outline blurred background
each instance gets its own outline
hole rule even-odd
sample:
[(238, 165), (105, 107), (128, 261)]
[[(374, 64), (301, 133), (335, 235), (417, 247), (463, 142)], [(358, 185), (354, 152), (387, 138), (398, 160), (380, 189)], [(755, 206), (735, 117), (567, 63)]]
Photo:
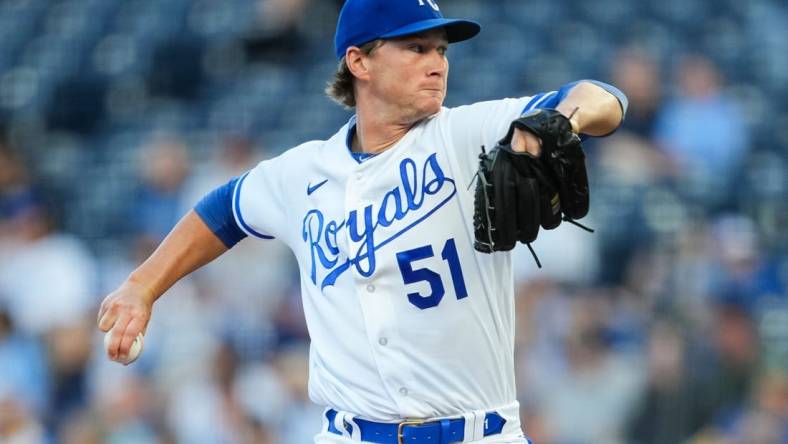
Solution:
[[(0, 443), (287, 443), (309, 443), (320, 426), (321, 410), (306, 397), (308, 335), (305, 330), (294, 259), (280, 243), (246, 240), (219, 260), (181, 282), (157, 303), (142, 358), (129, 368), (106, 361), (95, 321), (98, 306), (203, 194), (257, 163), (305, 140), (329, 138), (350, 116), (321, 93), (336, 67), (331, 40), (341, 0), (0, 0)], [(788, 7), (783, 0), (443, 0), (443, 14), (477, 19), (485, 29), (477, 39), (452, 46), (449, 106), (552, 90), (573, 79), (594, 78), (618, 85), (630, 98), (629, 118), (615, 135), (586, 144), (592, 187), (592, 212), (584, 222), (598, 230), (592, 236), (568, 224), (540, 235), (535, 247), (546, 267), (538, 271), (527, 251), (516, 251), (518, 388), (525, 430), (537, 444), (788, 444)]]

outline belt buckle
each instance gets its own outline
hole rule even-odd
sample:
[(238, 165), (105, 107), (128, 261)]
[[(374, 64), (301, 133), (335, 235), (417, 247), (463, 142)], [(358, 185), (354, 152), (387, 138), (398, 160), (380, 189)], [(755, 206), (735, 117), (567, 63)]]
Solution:
[(431, 421), (423, 420), (406, 420), (398, 423), (397, 438), (397, 444), (404, 444), (403, 437), (404, 439), (403, 429), (407, 426), (419, 426)]

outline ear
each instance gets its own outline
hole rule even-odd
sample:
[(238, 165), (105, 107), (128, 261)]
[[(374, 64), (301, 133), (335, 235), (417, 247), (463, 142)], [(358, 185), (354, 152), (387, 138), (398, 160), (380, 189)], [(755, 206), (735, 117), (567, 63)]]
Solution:
[(353, 75), (355, 77), (360, 80), (367, 80), (369, 77), (369, 67), (368, 60), (369, 56), (363, 53), (361, 49), (355, 46), (351, 46), (346, 50), (345, 61), (349, 70)]

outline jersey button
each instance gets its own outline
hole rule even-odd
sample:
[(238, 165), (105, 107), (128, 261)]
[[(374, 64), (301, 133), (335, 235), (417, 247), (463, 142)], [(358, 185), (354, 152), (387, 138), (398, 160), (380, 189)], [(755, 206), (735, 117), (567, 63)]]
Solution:
[(402, 387), (399, 389), (399, 393), (403, 396), (407, 396), (408, 394), (408, 389), (404, 387)]
[(359, 172), (356, 173), (356, 178), (357, 180), (361, 180), (363, 177), (363, 173)]
[(368, 292), (373, 293), (375, 290), (375, 286), (372, 284), (368, 284), (366, 288)]
[(384, 337), (379, 338), (379, 341), (378, 341), (381, 346), (386, 346), (388, 342), (388, 339)]

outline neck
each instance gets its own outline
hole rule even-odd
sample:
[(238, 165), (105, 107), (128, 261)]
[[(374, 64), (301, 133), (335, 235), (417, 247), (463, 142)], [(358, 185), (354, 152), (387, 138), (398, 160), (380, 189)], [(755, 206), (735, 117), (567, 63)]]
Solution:
[(351, 148), (353, 152), (374, 153), (379, 153), (391, 147), (404, 137), (411, 128), (423, 118), (406, 118), (383, 107), (366, 106), (360, 102), (356, 108), (356, 132), (353, 138)]

